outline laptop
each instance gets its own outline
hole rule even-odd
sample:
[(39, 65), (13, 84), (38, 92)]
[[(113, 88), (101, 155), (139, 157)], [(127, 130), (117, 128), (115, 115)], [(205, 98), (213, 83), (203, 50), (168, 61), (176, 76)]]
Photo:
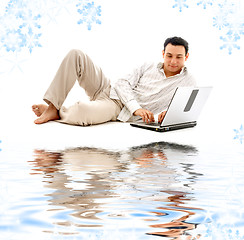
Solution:
[(164, 132), (169, 131), (193, 127), (197, 125), (197, 120), (201, 112), (212, 89), (212, 87), (177, 87), (171, 100), (162, 123), (152, 122), (154, 123), (136, 122), (130, 124), (131, 126), (160, 132)]

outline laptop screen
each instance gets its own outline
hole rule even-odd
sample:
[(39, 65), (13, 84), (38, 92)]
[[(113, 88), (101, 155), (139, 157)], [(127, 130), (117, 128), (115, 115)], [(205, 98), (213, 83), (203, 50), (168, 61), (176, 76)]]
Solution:
[(184, 123), (191, 122), (193, 122), (197, 120), (208, 97), (212, 89), (212, 87), (178, 87), (175, 92), (168, 107), (167, 111), (163, 120), (161, 124), (161, 126), (165, 126)]

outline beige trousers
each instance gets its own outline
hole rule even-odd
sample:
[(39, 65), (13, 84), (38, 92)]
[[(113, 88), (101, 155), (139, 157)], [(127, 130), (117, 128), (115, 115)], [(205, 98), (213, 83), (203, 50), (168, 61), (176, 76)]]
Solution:
[[(96, 66), (86, 54), (79, 50), (71, 50), (64, 59), (59, 68), (50, 86), (44, 95), (44, 99), (48, 104), (52, 103), (59, 111), (60, 119), (59, 121), (67, 124), (87, 126), (88, 125), (97, 124), (116, 120), (123, 106), (120, 100), (112, 99), (109, 96), (111, 87), (110, 80), (105, 77), (100, 67)], [(76, 80), (90, 98), (90, 102), (79, 102), (68, 108), (62, 106), (68, 94), (74, 85)]]

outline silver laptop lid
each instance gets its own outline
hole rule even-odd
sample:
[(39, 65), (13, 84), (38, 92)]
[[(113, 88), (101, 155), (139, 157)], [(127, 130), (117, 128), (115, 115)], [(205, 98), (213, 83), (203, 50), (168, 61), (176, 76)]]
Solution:
[(166, 114), (161, 124), (161, 126), (166, 126), (196, 121), (198, 118), (201, 112), (212, 89), (212, 87), (178, 87), (176, 90), (167, 110)]

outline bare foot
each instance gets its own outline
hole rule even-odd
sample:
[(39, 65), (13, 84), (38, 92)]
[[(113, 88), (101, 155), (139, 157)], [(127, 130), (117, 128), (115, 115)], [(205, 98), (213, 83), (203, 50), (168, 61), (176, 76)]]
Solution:
[(44, 111), (48, 108), (48, 105), (43, 104), (39, 104), (37, 105), (33, 105), (32, 108), (33, 111), (37, 117), (40, 117)]
[[(43, 105), (33, 105), (36, 106), (41, 106), (36, 108), (36, 109), (40, 108), (38, 109), (40, 110), (36, 110), (37, 114), (41, 113), (40, 117), (33, 122), (36, 124), (40, 124), (45, 123), (49, 121), (61, 119), (60, 118), (58, 111), (51, 102), (49, 106)], [(34, 109), (33, 111), (35, 112)]]

